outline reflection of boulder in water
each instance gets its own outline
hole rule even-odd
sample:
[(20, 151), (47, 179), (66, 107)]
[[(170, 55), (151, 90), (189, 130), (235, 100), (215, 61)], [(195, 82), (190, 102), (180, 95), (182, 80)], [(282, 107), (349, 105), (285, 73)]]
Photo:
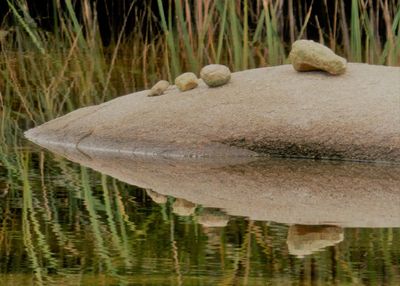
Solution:
[(172, 158), (141, 156), (128, 156), (124, 153), (89, 152), (87, 156), (73, 148), (63, 148), (55, 144), (52, 149), (72, 160), (133, 185), (153, 190), (162, 195), (184, 199), (206, 208), (218, 208), (232, 216), (240, 216), (259, 221), (271, 221), (294, 225), (339, 225), (345, 227), (400, 227), (399, 207), (400, 203), (400, 165), (380, 164), (368, 164), (356, 162), (337, 162), (302, 160), (258, 159), (243, 157), (234, 158), (230, 157), (212, 158)]
[(180, 216), (189, 216), (193, 214), (194, 214), (196, 208), (196, 204), (195, 204), (184, 199), (181, 199), (177, 198), (174, 202), (172, 206), (173, 210), (173, 214), (174, 213)]
[(287, 239), (288, 249), (290, 254), (295, 255), (299, 257), (303, 257), (309, 255), (326, 247), (331, 246), (343, 241), (344, 237), (343, 228), (335, 226), (314, 226), (298, 225), (294, 225), (289, 227), (288, 235)]
[(155, 203), (160, 204), (165, 204), (167, 201), (167, 196), (163, 195), (153, 191), (150, 189), (146, 189), (146, 192), (147, 194)]
[(211, 228), (226, 227), (229, 221), (229, 216), (218, 210), (205, 209), (198, 217), (198, 223), (202, 225), (204, 227)]

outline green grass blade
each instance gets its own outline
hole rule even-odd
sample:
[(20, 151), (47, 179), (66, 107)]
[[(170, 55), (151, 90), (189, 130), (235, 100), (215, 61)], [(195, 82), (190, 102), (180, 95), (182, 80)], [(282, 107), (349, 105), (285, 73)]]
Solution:
[(190, 44), (189, 36), (188, 31), (185, 20), (183, 14), (183, 8), (181, 4), (180, 0), (175, 0), (175, 13), (177, 16), (180, 26), (182, 30), (182, 37), (184, 44), (188, 57), (190, 67), (192, 72), (198, 72), (199, 70), (198, 64), (197, 60), (194, 55), (193, 48)]
[(42, 54), (45, 54), (45, 50), (38, 36), (29, 26), (18, 12), (14, 5), (8, 0), (7, 1), (7, 2), (13, 14), (24, 29), (27, 32), (34, 44)]
[(230, 35), (232, 38), (233, 61), (233, 64), (234, 70), (238, 70), (242, 69), (242, 62), (243, 52), (242, 48), (240, 31), (238, 17), (236, 13), (236, 6), (234, 1), (229, 1), (229, 13), (230, 31)]
[[(228, 1), (224, 1), (224, 5), (222, 14), (221, 19), (220, 28), (218, 36), (218, 41), (217, 50), (216, 63), (220, 63), (221, 59), (221, 54), (223, 46), (223, 40), (225, 32), (225, 28), (227, 19), (227, 15)], [(219, 4), (221, 4), (220, 1)]]
[(165, 35), (171, 56), (172, 77), (174, 78), (178, 75), (180, 74), (180, 67), (176, 48), (175, 47), (175, 43), (174, 36), (173, 32), (167, 25), (164, 9), (162, 0), (157, 0), (157, 2), (160, 14), (161, 20), (161, 25)]
[(356, 62), (361, 62), (362, 60), (362, 54), (361, 33), (360, 21), (359, 12), (359, 7), (358, 0), (352, 0), (351, 15), (351, 28), (350, 35), (351, 55), (351, 59)]

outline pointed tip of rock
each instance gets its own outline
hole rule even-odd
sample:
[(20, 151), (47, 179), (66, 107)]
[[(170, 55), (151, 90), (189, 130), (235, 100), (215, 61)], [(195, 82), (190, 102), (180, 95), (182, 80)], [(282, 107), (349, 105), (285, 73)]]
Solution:
[(29, 140), (32, 141), (34, 140), (36, 136), (35, 137), (35, 132), (34, 132), (36, 128), (32, 128), (24, 132), (24, 137)]
[(42, 140), (40, 140), (41, 136), (41, 134), (40, 130), (38, 130), (40, 126), (29, 129), (23, 133), (25, 134), (23, 134), (25, 138), (26, 139), (36, 144), (41, 145), (43, 144)]

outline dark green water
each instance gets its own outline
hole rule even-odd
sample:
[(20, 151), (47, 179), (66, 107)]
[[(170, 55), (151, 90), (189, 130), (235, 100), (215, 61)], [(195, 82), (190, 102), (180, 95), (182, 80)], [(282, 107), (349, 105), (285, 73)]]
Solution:
[[(253, 220), (247, 217), (230, 215), (225, 209), (209, 207), (180, 198), (164, 195), (128, 184), (39, 149), (11, 149), (2, 151), (0, 157), (0, 285), (400, 285), (400, 229), (376, 227), (349, 228), (331, 225), (291, 225), (267, 221)], [(400, 210), (392, 216), (400, 216)]]

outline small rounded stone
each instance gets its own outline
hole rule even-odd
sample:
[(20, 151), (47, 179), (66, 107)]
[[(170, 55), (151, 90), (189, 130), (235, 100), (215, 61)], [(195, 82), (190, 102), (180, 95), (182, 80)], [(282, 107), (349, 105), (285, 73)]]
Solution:
[(175, 85), (182, 91), (186, 91), (194, 88), (198, 86), (198, 80), (197, 76), (193, 73), (189, 72), (187, 72), (178, 76), (175, 80)]
[(295, 70), (302, 72), (303, 71), (322, 70), (334, 75), (342, 74), (346, 71), (347, 60), (335, 54), (332, 50), (325, 46), (321, 44), (315, 42), (311, 40), (299, 40), (293, 43), (291, 53), (290, 51), (289, 57)]
[(228, 67), (224, 65), (216, 64), (212, 64), (206, 66), (201, 69), (200, 75), (204, 82), (210, 87), (216, 87), (221, 86), (229, 82), (229, 81), (231, 77), (231, 73)]
[(164, 80), (160, 80), (151, 88), (149, 93), (148, 96), (158, 96), (163, 94), (164, 92), (169, 86), (170, 85), (168, 81)]

